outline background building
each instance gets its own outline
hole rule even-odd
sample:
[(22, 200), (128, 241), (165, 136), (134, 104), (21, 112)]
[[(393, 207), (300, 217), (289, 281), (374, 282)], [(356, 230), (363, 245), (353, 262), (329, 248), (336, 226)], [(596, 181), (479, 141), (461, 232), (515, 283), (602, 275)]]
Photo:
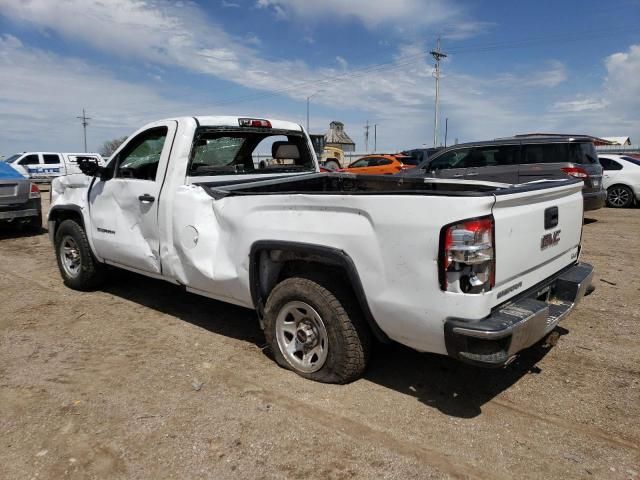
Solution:
[(337, 121), (331, 121), (329, 131), (325, 134), (326, 146), (339, 148), (346, 152), (355, 152), (355, 143), (347, 134), (344, 130), (344, 123)]

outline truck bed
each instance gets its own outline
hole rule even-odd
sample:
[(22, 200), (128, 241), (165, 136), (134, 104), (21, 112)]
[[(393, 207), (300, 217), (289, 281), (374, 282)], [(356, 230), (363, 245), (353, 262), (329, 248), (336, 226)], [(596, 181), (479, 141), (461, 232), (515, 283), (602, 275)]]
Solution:
[(217, 199), (229, 196), (283, 194), (302, 194), (393, 195), (422, 195), (469, 196), (474, 197), (510, 194), (556, 187), (580, 181), (575, 179), (542, 181), (518, 185), (489, 182), (452, 180), (372, 175), (358, 175), (343, 173), (318, 173), (314, 174), (290, 176), (258, 181), (251, 179), (244, 181), (215, 181), (195, 183), (205, 189), (208, 194)]

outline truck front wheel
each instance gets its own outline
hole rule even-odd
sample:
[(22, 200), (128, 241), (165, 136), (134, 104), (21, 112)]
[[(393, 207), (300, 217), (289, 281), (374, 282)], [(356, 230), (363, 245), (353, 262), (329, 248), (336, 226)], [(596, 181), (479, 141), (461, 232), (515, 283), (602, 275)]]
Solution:
[(275, 287), (268, 298), (265, 309), (264, 322), (266, 339), (278, 364), (308, 379), (326, 383), (347, 383), (356, 379), (363, 373), (369, 356), (371, 341), (371, 336), (359, 310), (347, 288), (332, 285), (330, 289), (325, 286), (332, 283), (313, 278), (293, 277), (284, 280)]
[(65, 285), (75, 290), (88, 291), (95, 289), (103, 281), (105, 267), (95, 259), (91, 251), (85, 231), (75, 220), (67, 219), (62, 222), (56, 231), (55, 238), (56, 256), (59, 269)]

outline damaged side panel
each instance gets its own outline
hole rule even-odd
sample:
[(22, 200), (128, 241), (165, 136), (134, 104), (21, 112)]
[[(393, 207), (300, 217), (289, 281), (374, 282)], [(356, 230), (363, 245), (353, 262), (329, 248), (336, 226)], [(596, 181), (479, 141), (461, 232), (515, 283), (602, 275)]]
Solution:
[(148, 182), (126, 179), (112, 179), (107, 182), (98, 181), (91, 190), (89, 207), (91, 212), (94, 245), (98, 254), (104, 259), (150, 273), (160, 273), (159, 244), (157, 213), (157, 202), (141, 202), (138, 197), (145, 194), (152, 195), (147, 191), (152, 190), (151, 185), (143, 185)]

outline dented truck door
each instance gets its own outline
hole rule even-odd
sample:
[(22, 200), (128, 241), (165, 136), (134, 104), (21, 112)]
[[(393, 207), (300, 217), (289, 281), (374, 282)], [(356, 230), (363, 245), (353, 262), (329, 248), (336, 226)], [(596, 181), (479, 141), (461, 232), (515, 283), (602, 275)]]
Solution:
[(158, 208), (162, 185), (177, 125), (176, 121), (156, 122), (152, 127), (134, 134), (127, 142), (112, 158), (107, 168), (109, 172), (101, 178), (97, 178), (89, 193), (89, 205), (93, 240), (96, 253), (108, 262), (144, 272), (155, 274), (161, 274)]

